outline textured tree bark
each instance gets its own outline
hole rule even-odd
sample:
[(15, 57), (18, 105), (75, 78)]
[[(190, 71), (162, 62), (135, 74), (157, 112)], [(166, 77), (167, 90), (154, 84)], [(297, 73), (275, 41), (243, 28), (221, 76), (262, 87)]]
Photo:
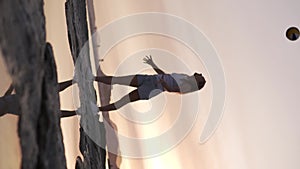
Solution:
[[(109, 113), (107, 112), (102, 112), (103, 114), (104, 120), (104, 124), (106, 131), (106, 136), (108, 156), (108, 164), (110, 169), (118, 169), (120, 164), (117, 164), (117, 161), (119, 149), (119, 143), (117, 135), (117, 127), (114, 122), (110, 120)], [(101, 69), (99, 62), (97, 62), (100, 58), (98, 54), (98, 37), (96, 23), (95, 25), (96, 20), (93, 0), (87, 0), (87, 4), (89, 20), (90, 30), (92, 37), (92, 47), (94, 55), (94, 59), (96, 60), (95, 65), (97, 69), (97, 76), (105, 76), (104, 72)], [(108, 105), (110, 102), (111, 90), (111, 86), (102, 83), (98, 83), (98, 88), (100, 92), (98, 93), (100, 96), (100, 101), (101, 105)]]
[(43, 9), (43, 0), (11, 0), (9, 1), (0, 1), (0, 46), (8, 71), (12, 78), (16, 93), (18, 95), (20, 108), (20, 117), (18, 125), (18, 131), (20, 139), (22, 154), (22, 168), (27, 169), (46, 169), (51, 168), (62, 169), (66, 168), (66, 163), (64, 153), (64, 149), (60, 125), (59, 102), (57, 81), (56, 68), (51, 46), (45, 42), (45, 21)]
[(39, 117), (37, 129), (38, 133), (39, 157), (38, 169), (66, 168), (65, 153), (63, 143), (62, 133), (60, 125), (60, 107), (59, 94), (58, 87), (56, 66), (53, 54), (52, 46), (47, 42), (46, 47), (44, 65), (45, 74), (43, 79), (42, 88), (41, 113)]
[(86, 15), (86, 4), (84, 0), (67, 0), (65, 5), (66, 11), (66, 17), (68, 32), (68, 36), (70, 48), (75, 66), (75, 69), (78, 82), (77, 82), (79, 90), (80, 103), (81, 107), (80, 106), (79, 112), (81, 116), (80, 123), (80, 150), (83, 156), (83, 160), (79, 157), (77, 157), (76, 165), (76, 169), (104, 169), (105, 167), (106, 152), (104, 148), (106, 144), (105, 139), (105, 132), (104, 125), (98, 121), (99, 116), (93, 114), (90, 106), (90, 102), (96, 103), (95, 89), (93, 87), (93, 82), (85, 79), (85, 76), (91, 73), (91, 68), (89, 56), (89, 48), (87, 43), (88, 39), (88, 29)]

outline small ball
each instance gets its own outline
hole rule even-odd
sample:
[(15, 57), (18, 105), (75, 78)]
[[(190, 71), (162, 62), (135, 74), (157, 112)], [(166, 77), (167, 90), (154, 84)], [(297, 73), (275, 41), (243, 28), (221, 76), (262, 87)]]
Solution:
[(298, 39), (300, 35), (299, 30), (299, 29), (295, 27), (291, 27), (289, 28), (288, 28), (286, 32), (286, 36), (289, 40), (294, 41)]

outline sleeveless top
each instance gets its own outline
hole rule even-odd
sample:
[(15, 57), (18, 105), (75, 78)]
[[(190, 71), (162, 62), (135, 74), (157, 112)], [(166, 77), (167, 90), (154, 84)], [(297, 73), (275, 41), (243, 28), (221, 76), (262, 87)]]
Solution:
[[(191, 82), (189, 76), (185, 74), (171, 73), (173, 74), (161, 74), (159, 75), (166, 83), (170, 89), (171, 90), (170, 92), (188, 93), (189, 92), (196, 91), (194, 90), (193, 89), (193, 82)], [(195, 80), (194, 82), (196, 82)]]

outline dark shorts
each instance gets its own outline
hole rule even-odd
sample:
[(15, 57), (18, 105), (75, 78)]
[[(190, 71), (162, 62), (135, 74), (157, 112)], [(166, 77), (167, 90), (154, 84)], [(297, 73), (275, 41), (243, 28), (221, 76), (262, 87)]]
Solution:
[(159, 83), (160, 75), (137, 75), (138, 84), (139, 84), (138, 88), (137, 88), (139, 95), (140, 99), (142, 99), (146, 100), (151, 98), (159, 94), (164, 91), (164, 90), (163, 86)]

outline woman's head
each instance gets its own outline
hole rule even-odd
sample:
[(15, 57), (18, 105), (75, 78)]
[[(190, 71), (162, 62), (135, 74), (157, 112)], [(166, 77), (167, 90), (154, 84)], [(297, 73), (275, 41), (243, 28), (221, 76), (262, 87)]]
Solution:
[(203, 88), (206, 82), (205, 78), (203, 77), (201, 73), (200, 74), (196, 72), (195, 71), (194, 75), (193, 75), (196, 80), (198, 89), (199, 90)]

